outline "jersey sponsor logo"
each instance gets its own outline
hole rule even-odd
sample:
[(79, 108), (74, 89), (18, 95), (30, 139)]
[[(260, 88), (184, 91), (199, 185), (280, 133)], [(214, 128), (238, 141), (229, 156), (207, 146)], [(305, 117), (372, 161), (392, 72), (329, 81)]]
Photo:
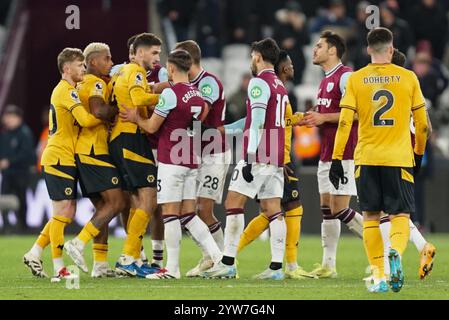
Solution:
[(201, 87), (201, 92), (203, 96), (211, 96), (212, 92), (212, 88), (209, 84), (205, 84), (205, 85)]
[(317, 105), (320, 106), (326, 106), (324, 107), (329, 108), (331, 104), (332, 100), (333, 99), (327, 98), (318, 98), (317, 101)]
[(72, 90), (70, 93), (71, 97), (75, 102), (79, 103), (81, 102), (79, 98), (78, 94), (76, 90)]
[(136, 85), (143, 85), (143, 75), (141, 73), (137, 73), (136, 75), (135, 82)]
[(156, 108), (160, 108), (164, 106), (165, 104), (165, 100), (163, 96), (160, 96), (159, 99), (158, 103), (156, 107)]
[(257, 98), (261, 96), (262, 95), (262, 91), (260, 87), (256, 86), (255, 86), (251, 89), (250, 93), (252, 98)]
[(330, 83), (327, 83), (326, 91), (329, 93), (334, 87), (334, 83), (332, 82), (328, 82)]

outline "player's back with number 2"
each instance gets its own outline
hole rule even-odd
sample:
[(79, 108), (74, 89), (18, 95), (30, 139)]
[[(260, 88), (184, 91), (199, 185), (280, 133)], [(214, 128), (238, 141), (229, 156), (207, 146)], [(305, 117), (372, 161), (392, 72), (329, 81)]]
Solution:
[(345, 94), (341, 102), (341, 106), (352, 108), (358, 113), (359, 121), (359, 139), (355, 153), (355, 161), (357, 165), (373, 165), (407, 167), (413, 167), (413, 152), (410, 135), (407, 129), (410, 122), (411, 112), (424, 106), (425, 104), (416, 75), (412, 72), (401, 67), (391, 64), (371, 64), (353, 73), (349, 79)]

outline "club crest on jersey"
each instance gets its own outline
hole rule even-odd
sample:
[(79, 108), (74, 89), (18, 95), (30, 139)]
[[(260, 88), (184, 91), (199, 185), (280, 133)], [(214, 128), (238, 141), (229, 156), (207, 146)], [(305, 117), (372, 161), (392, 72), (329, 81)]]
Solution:
[(66, 188), (65, 189), (65, 195), (69, 196), (72, 195), (73, 190), (71, 189), (73, 188), (68, 187)]
[(150, 183), (154, 182), (155, 178), (154, 175), (150, 175), (148, 176), (147, 177), (147, 181)]
[(142, 85), (143, 83), (143, 75), (141, 73), (137, 73), (136, 75), (135, 84), (138, 85)]
[(120, 180), (116, 177), (113, 177), (111, 180), (111, 181), (113, 185), (117, 185), (119, 181)]
[(262, 92), (261, 88), (257, 86), (256, 86), (252, 88), (250, 92), (252, 98), (257, 98), (261, 96)]
[(328, 93), (334, 88), (334, 84), (333, 82), (329, 82), (327, 85), (326, 90)]
[(80, 100), (78, 94), (76, 90), (72, 90), (70, 93), (71, 97), (75, 102), (80, 103)]
[(299, 194), (300, 193), (296, 190), (293, 190), (292, 193), (292, 198), (297, 198)]
[(210, 96), (212, 93), (212, 87), (208, 84), (205, 85), (201, 87), (201, 92), (203, 96)]

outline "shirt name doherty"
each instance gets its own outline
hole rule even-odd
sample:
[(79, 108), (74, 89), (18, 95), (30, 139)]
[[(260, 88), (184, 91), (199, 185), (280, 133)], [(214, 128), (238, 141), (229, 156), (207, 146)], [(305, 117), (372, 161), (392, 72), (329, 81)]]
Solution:
[(364, 77), (363, 79), (363, 83), (366, 84), (383, 84), (396, 83), (400, 82), (400, 76), (396, 75), (391, 75), (393, 76), (374, 76)]

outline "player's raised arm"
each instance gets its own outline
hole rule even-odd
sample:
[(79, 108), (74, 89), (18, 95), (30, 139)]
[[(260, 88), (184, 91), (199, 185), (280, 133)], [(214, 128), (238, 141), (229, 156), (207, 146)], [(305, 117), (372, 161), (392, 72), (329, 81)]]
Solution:
[(138, 71), (131, 73), (130, 78), (130, 82), (135, 84), (129, 88), (129, 93), (133, 103), (136, 107), (153, 106), (158, 104), (159, 94), (147, 93), (146, 89), (148, 85), (146, 80), (145, 75)]
[(81, 127), (93, 127), (102, 123), (103, 122), (99, 119), (98, 119), (88, 112), (86, 110), (81, 104), (78, 104), (71, 108), (70, 110), (73, 116), (77, 122)]
[(296, 126), (302, 124), (303, 119), (304, 121), (305, 113), (303, 112), (296, 112), (290, 116), (286, 116), (286, 120), (290, 120), (291, 126)]
[(106, 101), (100, 97), (90, 97), (89, 100), (89, 107), (92, 113), (95, 117), (104, 121), (111, 121), (118, 113), (118, 109), (116, 106), (112, 106), (104, 102)]
[[(329, 123), (338, 123), (340, 118), (340, 112), (332, 113), (321, 113), (313, 111), (305, 112), (304, 120), (309, 128), (310, 127), (318, 126), (326, 122)], [(341, 75), (339, 84), (340, 92), (343, 94), (345, 91), (347, 81), (352, 72), (346, 72)]]
[(157, 132), (162, 125), (166, 118), (169, 114), (172, 109), (176, 107), (177, 103), (177, 98), (175, 92), (170, 88), (166, 88), (160, 96), (159, 101), (157, 105), (151, 118), (144, 122), (139, 116), (140, 121), (137, 122), (140, 127), (149, 133), (153, 133)]
[(169, 88), (164, 90), (160, 96), (159, 101), (156, 107), (152, 116), (148, 119), (141, 117), (137, 108), (130, 109), (125, 106), (122, 107), (126, 110), (120, 112), (120, 116), (124, 122), (133, 122), (137, 124), (144, 130), (149, 133), (154, 133), (158, 131), (160, 127), (163, 123), (170, 112), (170, 110), (176, 107), (177, 99), (175, 94), (172, 89)]
[(155, 94), (159, 94), (162, 93), (163, 90), (170, 87), (171, 85), (169, 81), (165, 81), (163, 82), (157, 83), (152, 86), (152, 88), (151, 93)]
[(77, 90), (73, 89), (70, 93), (70, 98), (66, 98), (68, 102), (71, 98), (72, 106), (68, 108), (71, 113), (77, 122), (81, 127), (92, 127), (98, 125), (102, 123), (102, 121), (96, 118), (85, 109), (81, 103)]

